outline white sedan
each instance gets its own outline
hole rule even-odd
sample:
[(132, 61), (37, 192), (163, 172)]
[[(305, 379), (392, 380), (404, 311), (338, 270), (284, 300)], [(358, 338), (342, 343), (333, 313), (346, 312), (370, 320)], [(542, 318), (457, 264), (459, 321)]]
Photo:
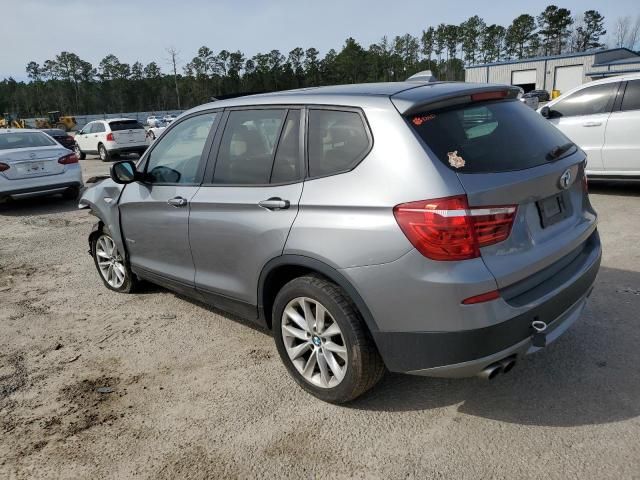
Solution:
[(147, 117), (146, 124), (150, 127), (158, 127), (162, 124), (163, 120), (159, 117), (154, 115), (150, 115), (152, 116)]
[(0, 201), (10, 198), (18, 198), (61, 193), (65, 198), (72, 199), (76, 198), (83, 184), (81, 171), (76, 154), (72, 151), (65, 148), (48, 135), (38, 130), (24, 129), (0, 129)]
[(162, 121), (166, 124), (164, 125), (168, 125), (174, 121), (177, 117), (177, 115), (173, 114), (166, 114), (162, 119)]

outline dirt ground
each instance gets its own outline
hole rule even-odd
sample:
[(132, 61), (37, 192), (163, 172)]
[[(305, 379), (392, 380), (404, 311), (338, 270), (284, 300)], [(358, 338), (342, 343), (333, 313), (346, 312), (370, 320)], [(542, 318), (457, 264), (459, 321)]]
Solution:
[[(294, 384), (281, 364), (270, 336), (218, 311), (152, 286), (137, 295), (114, 294), (103, 287), (87, 252), (86, 237), (95, 218), (75, 208), (75, 203), (56, 198), (23, 201), (0, 206), (0, 478), (323, 478), (598, 478), (640, 478), (640, 184), (591, 185), (592, 200), (599, 213), (605, 258), (586, 315), (565, 336), (544, 351), (520, 362), (513, 372), (486, 383), (478, 379), (444, 380), (388, 374), (377, 388), (349, 406), (331, 406), (312, 398)], [(82, 162), (86, 176), (106, 170), (107, 165), (93, 159)]]

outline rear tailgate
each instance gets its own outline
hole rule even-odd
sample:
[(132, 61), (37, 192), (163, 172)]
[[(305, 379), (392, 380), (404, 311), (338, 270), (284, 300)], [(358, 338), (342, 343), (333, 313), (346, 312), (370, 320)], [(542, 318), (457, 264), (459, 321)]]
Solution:
[(515, 99), (492, 98), (484, 93), (475, 102), (468, 97), (466, 101), (410, 113), (407, 118), (433, 155), (455, 172), (467, 195), (469, 207), (517, 207), (509, 236), (504, 240), (480, 248), (481, 257), (501, 289), (531, 276), (579, 249), (596, 229), (596, 215), (589, 202), (584, 181), (585, 154), (545, 119)]
[[(510, 235), (505, 241), (481, 248), (481, 254), (484, 262), (495, 277), (499, 287), (503, 288), (530, 276), (554, 263), (583, 245), (595, 229), (596, 216), (590, 206), (584, 190), (584, 153), (577, 153), (555, 163), (521, 171), (489, 174), (458, 174), (459, 178), (467, 194), (470, 206), (491, 206), (508, 204), (517, 206), (517, 211)], [(562, 187), (560, 177), (569, 171), (570, 183), (567, 189)]]
[(134, 120), (117, 120), (109, 122), (109, 123), (113, 136), (115, 142), (120, 145), (124, 145), (142, 143), (146, 143), (146, 131), (142, 124)]

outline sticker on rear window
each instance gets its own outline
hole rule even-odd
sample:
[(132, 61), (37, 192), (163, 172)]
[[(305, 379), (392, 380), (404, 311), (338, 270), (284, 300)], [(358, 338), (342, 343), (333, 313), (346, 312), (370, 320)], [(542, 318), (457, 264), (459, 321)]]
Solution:
[(417, 126), (419, 126), (426, 122), (430, 120), (432, 120), (436, 117), (435, 114), (428, 114), (430, 115), (420, 116), (416, 116), (412, 119), (412, 123)]
[(456, 168), (460, 168), (464, 167), (466, 162), (465, 161), (462, 157), (458, 155), (458, 151), (455, 151), (451, 152), (447, 152), (449, 164), (453, 167)]

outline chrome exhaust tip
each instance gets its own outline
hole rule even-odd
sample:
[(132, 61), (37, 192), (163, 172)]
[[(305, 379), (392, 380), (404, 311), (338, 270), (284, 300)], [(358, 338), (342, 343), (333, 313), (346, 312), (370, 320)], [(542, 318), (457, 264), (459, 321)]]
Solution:
[(504, 359), (499, 362), (502, 366), (502, 373), (507, 373), (513, 369), (515, 367), (516, 363), (516, 358), (514, 357), (510, 357)]
[(497, 362), (488, 366), (480, 372), (477, 376), (483, 379), (487, 380), (491, 380), (495, 378), (498, 374), (502, 372), (503, 368), (501, 363)]

